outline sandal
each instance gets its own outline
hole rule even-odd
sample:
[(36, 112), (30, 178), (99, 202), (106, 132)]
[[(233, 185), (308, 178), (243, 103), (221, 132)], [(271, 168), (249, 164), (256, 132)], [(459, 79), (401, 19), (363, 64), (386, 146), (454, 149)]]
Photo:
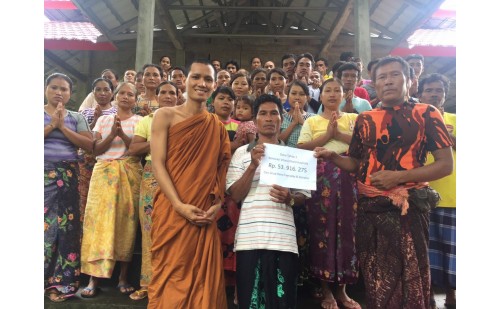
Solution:
[(65, 295), (55, 288), (51, 288), (47, 290), (46, 290), (45, 294), (49, 299), (50, 300), (53, 302), (59, 303), (60, 302), (66, 301), (70, 296)]
[(119, 284), (117, 287), (118, 290), (119, 288), (120, 293), (124, 295), (129, 295), (135, 291), (135, 288), (131, 285), (128, 283), (124, 283), (126, 284)]
[[(98, 287), (91, 288), (87, 286), (81, 292), (80, 296), (83, 298), (94, 298), (100, 292), (100, 288)], [(86, 292), (86, 294), (82, 293), (85, 292)]]
[(147, 287), (142, 287), (141, 289), (137, 290), (128, 296), (133, 300), (140, 300), (145, 298), (148, 296), (148, 292)]
[(59, 290), (55, 288), (51, 288), (45, 291), (45, 295), (52, 301), (56, 303), (58, 303), (62, 302), (66, 300), (66, 298), (62, 297), (61, 292), (59, 292)]

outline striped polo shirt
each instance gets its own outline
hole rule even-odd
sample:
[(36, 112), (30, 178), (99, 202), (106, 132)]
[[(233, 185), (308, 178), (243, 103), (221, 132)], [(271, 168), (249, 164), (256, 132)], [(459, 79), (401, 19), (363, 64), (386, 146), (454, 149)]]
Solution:
[[(98, 160), (103, 160), (118, 159), (124, 156), (127, 150), (126, 146), (122, 139), (117, 135), (113, 140), (111, 144), (109, 149), (104, 153), (95, 157)], [(103, 140), (111, 133), (111, 129), (114, 123), (114, 119), (115, 115), (100, 116), (92, 132), (99, 132)], [(132, 138), (134, 134), (134, 130), (135, 126), (139, 121), (142, 117), (137, 115), (133, 115), (133, 116), (125, 120), (121, 120), (121, 126), (123, 131), (128, 137)]]
[[(250, 190), (242, 203), (238, 226), (236, 231), (234, 251), (255, 250), (260, 249), (290, 252), (298, 254), (296, 235), (293, 213), (293, 209), (285, 204), (272, 202), (271, 197), (269, 193), (272, 186), (259, 184), (260, 174), (260, 165), (255, 172)], [(226, 190), (228, 190), (236, 181), (240, 179), (251, 162), (251, 156), (250, 151), (256, 143), (252, 143), (240, 147), (236, 150), (231, 160), (227, 175)], [(307, 197), (310, 197), (310, 192), (306, 190), (298, 190), (292, 189), (292, 192), (299, 192), (303, 194)]]

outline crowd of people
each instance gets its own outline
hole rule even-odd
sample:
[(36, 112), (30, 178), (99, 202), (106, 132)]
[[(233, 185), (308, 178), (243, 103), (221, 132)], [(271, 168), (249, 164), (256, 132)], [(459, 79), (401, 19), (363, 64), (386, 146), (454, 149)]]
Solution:
[[(296, 308), (298, 286), (306, 286), (324, 309), (361, 308), (359, 302), (348, 296), (346, 286), (364, 280), (366, 308), (435, 308), (434, 287), (446, 289), (446, 307), (455, 308), (456, 271), (455, 246), (456, 212), (455, 184), (456, 116), (443, 110), (450, 82), (442, 73), (424, 74), (424, 57), (415, 54), (407, 57), (387, 56), (368, 62), (369, 80), (362, 79), (363, 61), (348, 51), (330, 68), (326, 59), (308, 53), (283, 55), (281, 66), (253, 56), (245, 70), (236, 60), (195, 60), (188, 68), (172, 66), (169, 56), (162, 56), (157, 64), (145, 64), (139, 72), (128, 68), (121, 79), (113, 69), (106, 69), (93, 81), (92, 90), (76, 112), (64, 109), (72, 94), (72, 80), (64, 73), (54, 73), (46, 78), (44, 116), (44, 287), (46, 296), (53, 302), (62, 302), (76, 295), (80, 287), (80, 273), (89, 275), (89, 281), (79, 294), (86, 299), (98, 296), (103, 279), (110, 278), (119, 261), (118, 290), (133, 301), (148, 298), (148, 308), (227, 308), (226, 285), (234, 286), (233, 302), (241, 308)], [(316, 190), (261, 184), (260, 162), (266, 154), (266, 143), (308, 150), (317, 158)], [(128, 274), (138, 227), (142, 235), (140, 287), (131, 286)]]

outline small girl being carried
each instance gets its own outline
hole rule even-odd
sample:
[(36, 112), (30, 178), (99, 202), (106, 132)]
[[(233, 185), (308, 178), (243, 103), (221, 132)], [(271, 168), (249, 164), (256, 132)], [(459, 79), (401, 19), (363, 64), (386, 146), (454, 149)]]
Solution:
[(237, 97), (235, 104), (235, 119), (239, 120), (240, 122), (235, 135), (235, 140), (241, 141), (241, 145), (248, 144), (252, 142), (256, 139), (257, 129), (255, 124), (253, 120), (253, 105), (254, 99), (252, 96), (244, 95), (245, 96)]

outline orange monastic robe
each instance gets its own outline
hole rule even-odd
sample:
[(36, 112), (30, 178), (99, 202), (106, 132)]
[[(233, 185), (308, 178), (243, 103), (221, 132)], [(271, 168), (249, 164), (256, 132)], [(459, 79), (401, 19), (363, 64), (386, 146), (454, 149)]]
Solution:
[[(152, 279), (148, 288), (149, 308), (168, 309), (173, 308), (192, 309), (196, 308), (227, 309), (223, 265), (223, 256), (216, 222), (203, 227), (193, 225), (175, 211), (170, 202), (159, 189), (155, 196), (152, 217)], [(170, 127), (168, 131), (166, 168), (182, 202), (194, 205), (207, 211), (218, 197), (223, 202), (224, 196), (226, 175), (231, 156), (230, 141), (226, 130), (216, 115), (205, 111)]]

